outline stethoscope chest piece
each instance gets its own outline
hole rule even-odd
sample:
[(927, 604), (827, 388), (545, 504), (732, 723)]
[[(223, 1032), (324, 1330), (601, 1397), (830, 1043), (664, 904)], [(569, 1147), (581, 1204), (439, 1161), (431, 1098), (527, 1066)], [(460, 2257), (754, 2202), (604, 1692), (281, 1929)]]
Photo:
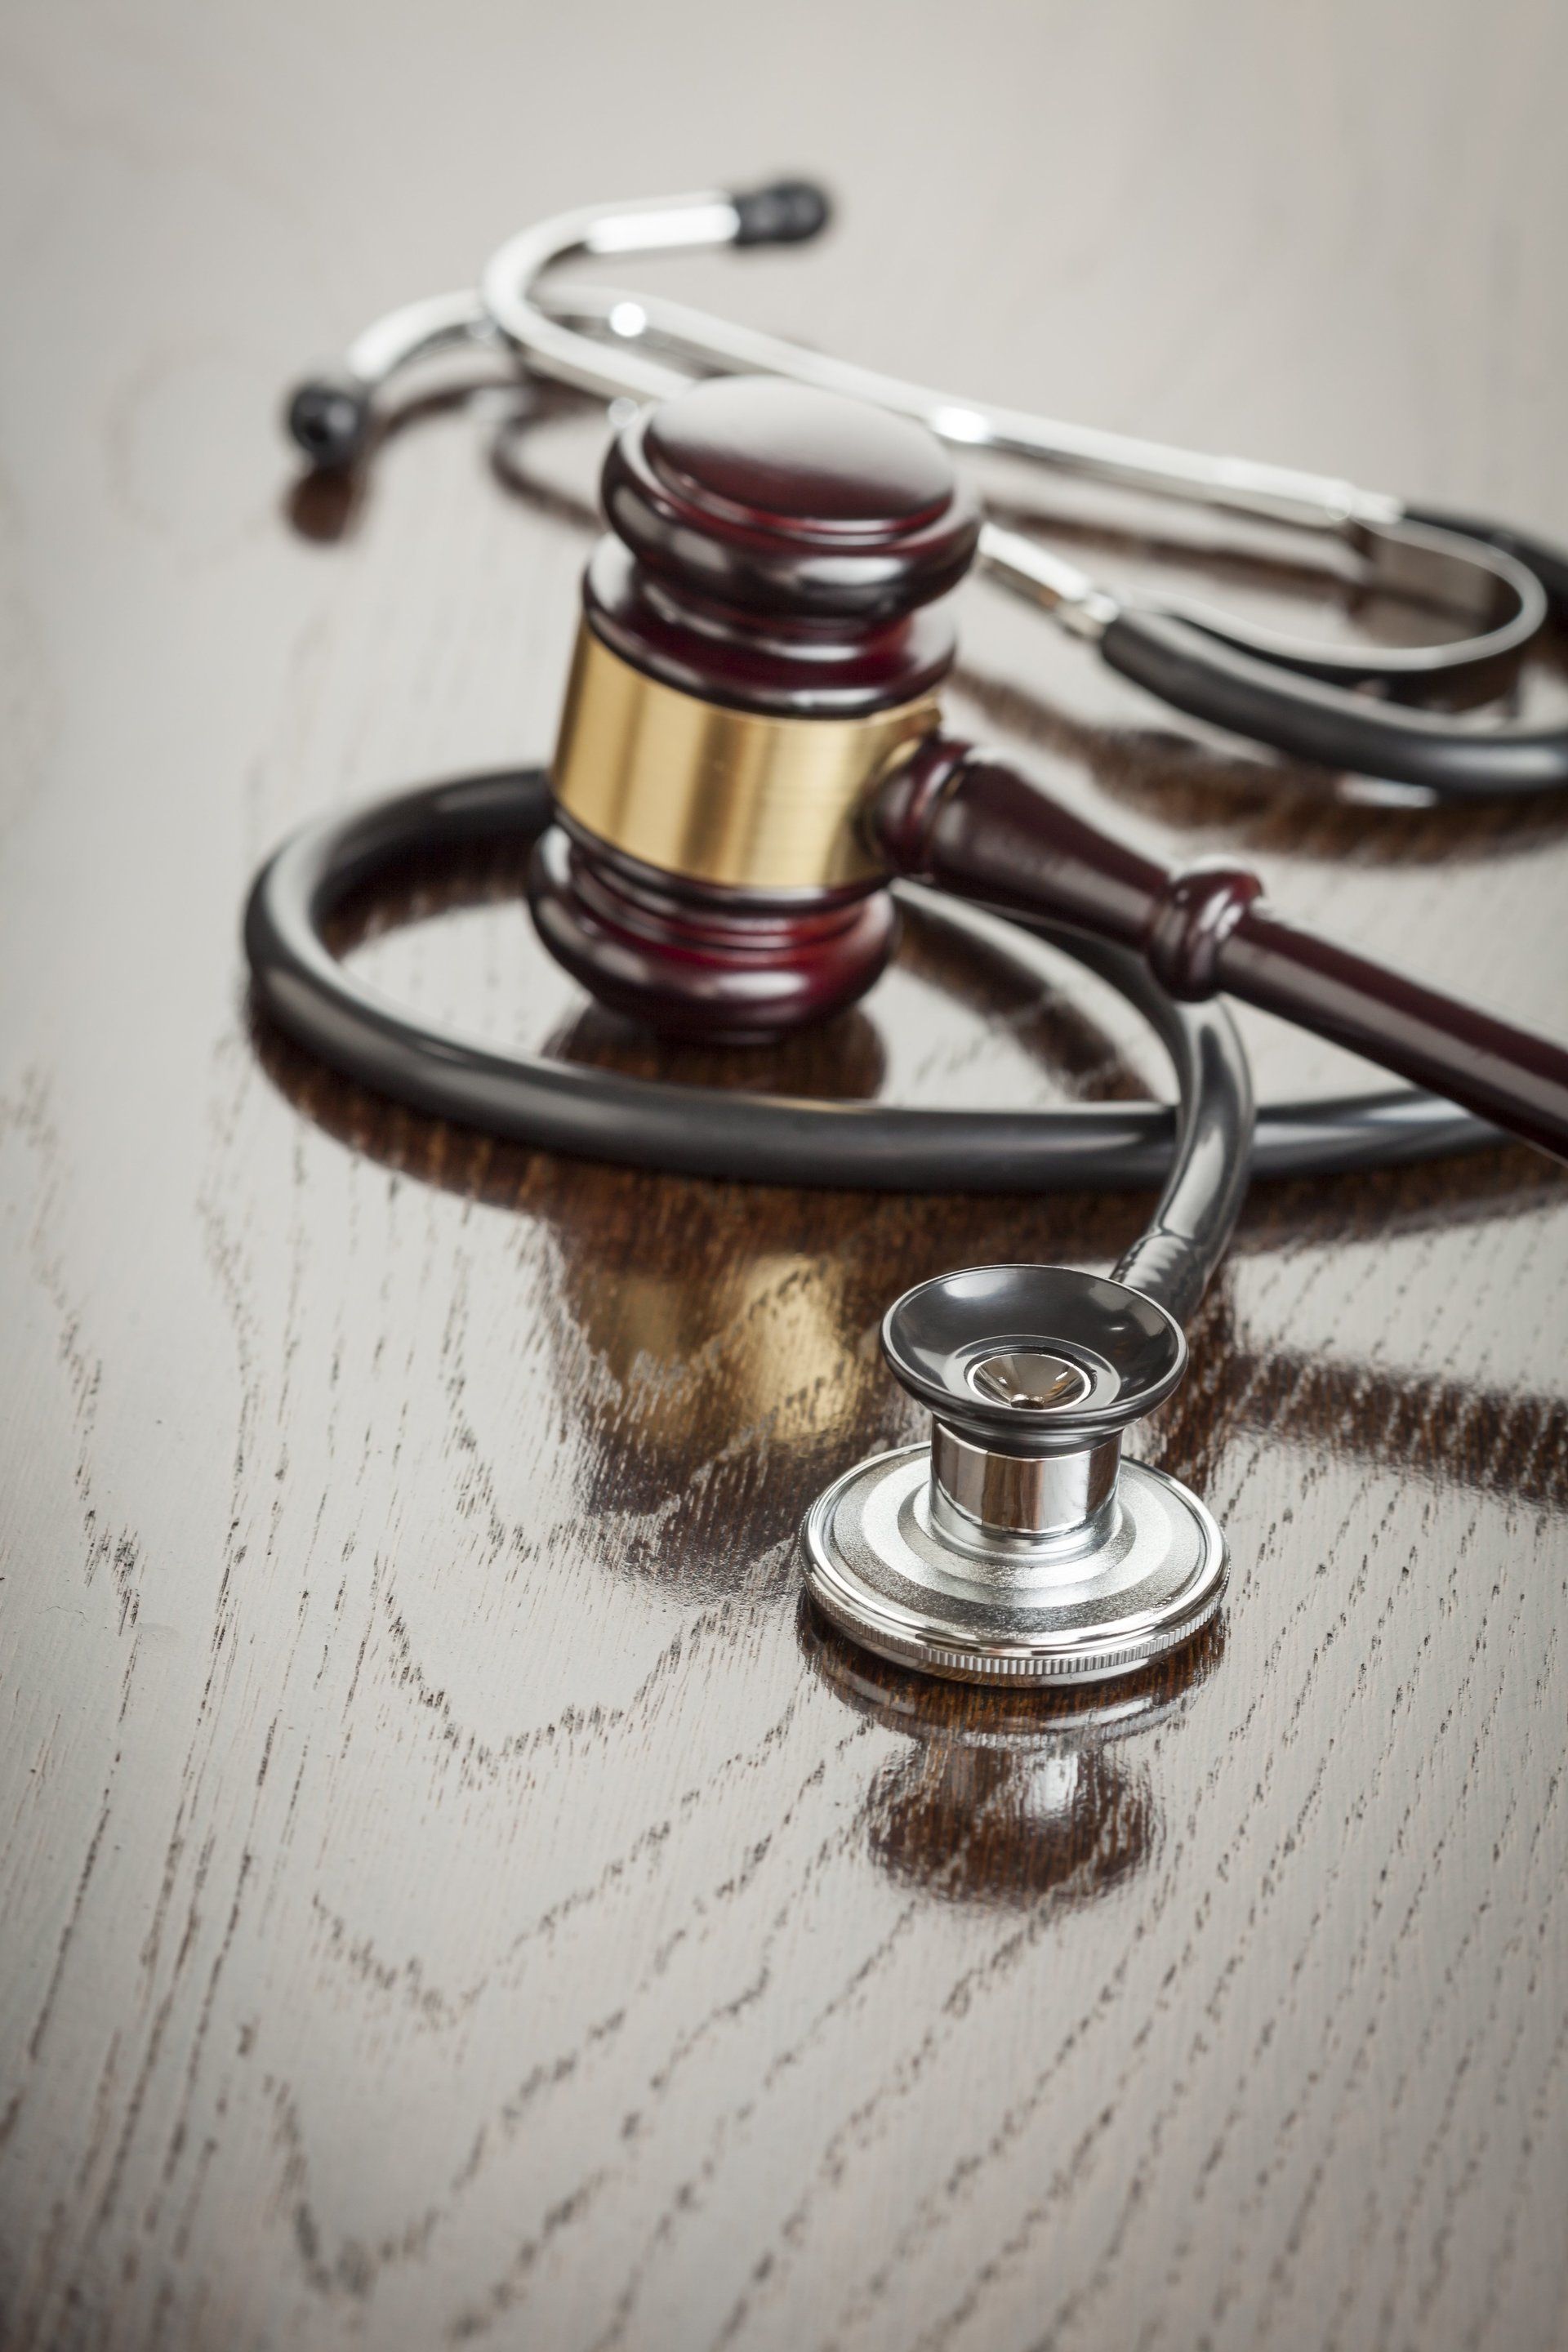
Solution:
[(841, 1632), (887, 1659), (955, 1678), (1005, 1684), (1090, 1682), (1133, 1671), (1194, 1635), (1218, 1608), (1226, 1569), (1224, 1542), (1210, 1512), (1172, 1476), (1121, 1456), (1122, 1432), (1173, 1391), (1187, 1358), (1181, 1328), (1158, 1304), (1124, 1284), (1058, 1266), (1026, 1265), (971, 1268), (918, 1286), (889, 1309), (882, 1347), (900, 1382), (932, 1412), (931, 1439), (858, 1464), (816, 1500), (802, 1530), (805, 1573), (815, 1600)]

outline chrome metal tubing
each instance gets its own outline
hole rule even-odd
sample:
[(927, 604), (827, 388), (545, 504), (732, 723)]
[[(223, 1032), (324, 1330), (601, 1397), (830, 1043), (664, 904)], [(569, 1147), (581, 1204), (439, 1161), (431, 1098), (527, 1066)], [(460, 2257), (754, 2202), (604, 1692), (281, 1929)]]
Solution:
[[(646, 366), (641, 346), (651, 344), (702, 373), (761, 373), (782, 376), (910, 416), (953, 446), (1014, 457), (1145, 494), (1211, 507), (1268, 523), (1331, 534), (1350, 548), (1364, 565), (1366, 584), (1455, 614), (1465, 623), (1463, 635), (1430, 645), (1336, 647), (1245, 621), (1194, 598), (1163, 603), (1215, 635), (1288, 667), (1342, 682), (1460, 675), (1513, 657), (1539, 633), (1548, 614), (1547, 593), (1524, 562), (1487, 541), (1409, 520), (1397, 499), (1340, 480), (1255, 461), (1206, 455), (965, 400), (828, 356), (679, 304), (613, 288), (540, 286), (532, 307), (558, 326), (619, 347), (626, 362)], [(1076, 634), (1096, 638), (1121, 608), (1108, 591), (1021, 534), (987, 523), (978, 559), (1004, 584), (1039, 604)]]
[[(1409, 520), (1399, 499), (1332, 478), (1263, 462), (1201, 453), (961, 397), (820, 353), (676, 302), (596, 286), (545, 284), (552, 272), (572, 260), (722, 247), (736, 242), (742, 222), (735, 198), (721, 190), (574, 210), (521, 231), (487, 262), (479, 289), (414, 303), (374, 324), (351, 347), (348, 372), (366, 390), (381, 389), (400, 368), (465, 341), (509, 344), (527, 368), (604, 398), (663, 399), (681, 391), (697, 373), (773, 373), (911, 416), (952, 445), (1024, 458), (1076, 476), (1339, 537), (1365, 562), (1369, 580), (1464, 614), (1466, 634), (1437, 645), (1337, 649), (1251, 625), (1193, 601), (1174, 609), (1244, 648), (1329, 679), (1410, 678), (1466, 672), (1513, 656), (1538, 633), (1547, 614), (1546, 593), (1528, 566), (1498, 544)], [(1110, 593), (1019, 534), (987, 525), (979, 553), (984, 567), (1079, 635), (1097, 638), (1121, 608)]]
[[(954, 396), (819, 353), (672, 302), (608, 288), (545, 282), (570, 260), (777, 240), (747, 217), (756, 197), (707, 190), (682, 196), (574, 210), (520, 233), (490, 257), (479, 290), (407, 306), (365, 331), (353, 347), (346, 376), (301, 385), (290, 411), (290, 429), (315, 463), (334, 467), (354, 463), (368, 441), (370, 399), (402, 366), (466, 341), (510, 349), (525, 369), (610, 400), (672, 397), (701, 373), (762, 371), (912, 416), (953, 446), (1015, 456), (1073, 475), (1331, 537), (1356, 556), (1363, 585), (1449, 614), (1459, 633), (1437, 644), (1333, 646), (1272, 628), (1187, 597), (1129, 603), (1018, 532), (987, 521), (979, 544), (981, 567), (1073, 633), (1109, 647), (1118, 624), (1179, 623), (1187, 629), (1166, 698), (1198, 718), (1240, 731), (1292, 757), (1420, 783), (1452, 798), (1557, 789), (1568, 782), (1568, 730), (1468, 726), (1448, 715), (1369, 708), (1356, 688), (1471, 677), (1490, 693), (1546, 621), (1554, 595), (1568, 605), (1568, 556), (1500, 525), (1417, 514), (1395, 498), (1300, 469), (1194, 452)], [(826, 210), (818, 192), (816, 218), (783, 236), (814, 234)]]

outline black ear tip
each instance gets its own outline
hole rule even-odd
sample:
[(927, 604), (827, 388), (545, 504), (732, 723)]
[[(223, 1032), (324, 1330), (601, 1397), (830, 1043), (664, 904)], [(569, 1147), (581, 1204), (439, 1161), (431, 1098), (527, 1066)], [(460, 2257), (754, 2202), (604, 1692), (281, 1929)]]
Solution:
[(351, 467), (363, 451), (369, 434), (372, 415), (370, 395), (363, 387), (347, 378), (320, 377), (302, 383), (293, 393), (287, 410), (287, 425), (291, 437), (310, 464), (321, 470), (340, 471)]
[(784, 179), (753, 190), (735, 194), (733, 200), (741, 222), (734, 241), (737, 245), (802, 242), (816, 236), (826, 226), (833, 215), (829, 193), (818, 183), (804, 179)]

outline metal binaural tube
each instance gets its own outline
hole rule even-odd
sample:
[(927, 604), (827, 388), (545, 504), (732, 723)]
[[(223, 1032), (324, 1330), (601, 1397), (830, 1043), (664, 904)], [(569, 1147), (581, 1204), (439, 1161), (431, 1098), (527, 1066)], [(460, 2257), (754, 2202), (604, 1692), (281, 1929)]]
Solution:
[[(1552, 588), (1531, 569), (1533, 556), (1555, 580), (1568, 574), (1558, 551), (1530, 547), (1500, 527), (1460, 528), (1410, 514), (1398, 499), (1298, 468), (1182, 449), (952, 395), (857, 365), (661, 299), (546, 282), (564, 261), (801, 240), (816, 235), (829, 215), (826, 194), (810, 182), (784, 182), (747, 193), (713, 191), (569, 211), (519, 233), (490, 257), (479, 289), (408, 305), (370, 326), (352, 347), (346, 366), (300, 384), (289, 405), (289, 432), (316, 466), (342, 470), (356, 462), (370, 440), (373, 395), (406, 364), (463, 342), (510, 348), (528, 370), (607, 399), (659, 400), (679, 392), (698, 373), (755, 373), (788, 379), (915, 419), (949, 445), (1013, 456), (1079, 477), (1338, 537), (1359, 551), (1373, 581), (1386, 579), (1466, 615), (1462, 635), (1443, 644), (1346, 650), (1297, 638), (1189, 603), (1179, 610), (1218, 638), (1292, 669), (1339, 682), (1478, 673), (1518, 654), (1543, 625)], [(1119, 615), (1121, 601), (1071, 565), (991, 523), (980, 544), (981, 565), (1074, 633), (1095, 641)]]
[[(1213, 456), (958, 396), (823, 353), (668, 299), (574, 284), (542, 292), (531, 308), (559, 324), (578, 324), (631, 344), (645, 335), (700, 369), (777, 374), (911, 417), (950, 444), (1009, 455), (1152, 494), (1189, 499), (1301, 527), (1337, 530), (1352, 521), (1374, 523), (1397, 519), (1398, 500), (1333, 478), (1268, 462)], [(513, 333), (513, 317), (529, 335), (514, 289), (497, 271), (486, 273), (485, 292), (502, 297), (495, 314), (506, 332)]]

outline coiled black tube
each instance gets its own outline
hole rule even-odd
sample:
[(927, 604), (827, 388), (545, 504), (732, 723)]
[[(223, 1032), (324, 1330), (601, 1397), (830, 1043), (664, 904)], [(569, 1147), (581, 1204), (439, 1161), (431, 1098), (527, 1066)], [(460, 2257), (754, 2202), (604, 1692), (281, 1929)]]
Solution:
[(1122, 1260), (1119, 1273), (1184, 1318), (1195, 1304), (1229, 1237), (1250, 1174), (1343, 1170), (1463, 1150), (1497, 1139), (1481, 1122), (1411, 1088), (1265, 1107), (1254, 1122), (1249, 1075), (1241, 1043), (1223, 1005), (1176, 1005), (1131, 955), (1044, 925), (1039, 933), (1107, 979), (1150, 1021), (1173, 1061), (1181, 1095), (1179, 1108), (1119, 1102), (1047, 1110), (947, 1110), (856, 1103), (822, 1103), (645, 1080), (506, 1050), (422, 1025), (376, 993), (331, 954), (321, 934), (335, 908), (380, 872), (408, 858), (532, 839), (551, 819), (546, 772), (532, 768), (432, 785), (308, 827), (283, 845), (257, 877), (245, 914), (245, 943), (260, 1006), (285, 1034), (343, 1076), (424, 1112), (546, 1150), (697, 1175), (818, 1187), (982, 1192), (1164, 1186), (1151, 1227)]

